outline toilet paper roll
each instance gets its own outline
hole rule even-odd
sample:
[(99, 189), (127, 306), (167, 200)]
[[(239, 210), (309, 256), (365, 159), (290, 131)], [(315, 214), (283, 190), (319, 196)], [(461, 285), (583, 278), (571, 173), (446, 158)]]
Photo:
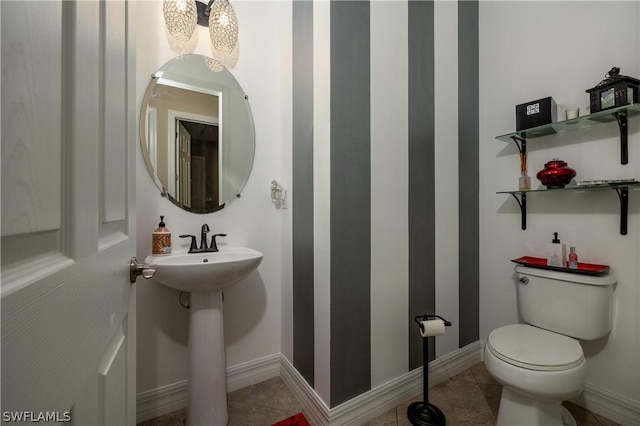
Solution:
[(420, 332), (423, 338), (424, 337), (437, 336), (445, 333), (445, 326), (444, 322), (440, 319), (436, 319), (432, 320), (427, 320), (421, 322)]

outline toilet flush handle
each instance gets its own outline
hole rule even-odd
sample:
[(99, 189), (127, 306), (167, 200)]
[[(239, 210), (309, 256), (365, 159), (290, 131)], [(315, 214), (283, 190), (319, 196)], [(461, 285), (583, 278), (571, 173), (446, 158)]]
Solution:
[(529, 281), (528, 277), (524, 276), (520, 277), (518, 277), (517, 280), (524, 284), (528, 284), (529, 282)]

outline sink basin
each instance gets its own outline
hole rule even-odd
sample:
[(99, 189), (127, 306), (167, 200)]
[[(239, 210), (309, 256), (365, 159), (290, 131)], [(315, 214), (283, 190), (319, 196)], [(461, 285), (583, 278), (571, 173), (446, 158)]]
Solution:
[(203, 253), (174, 253), (167, 256), (148, 256), (144, 262), (157, 265), (157, 270), (154, 278), (159, 282), (174, 289), (187, 292), (210, 292), (220, 290), (245, 278), (259, 266), (263, 257), (262, 252), (244, 247), (222, 247), (219, 252)]

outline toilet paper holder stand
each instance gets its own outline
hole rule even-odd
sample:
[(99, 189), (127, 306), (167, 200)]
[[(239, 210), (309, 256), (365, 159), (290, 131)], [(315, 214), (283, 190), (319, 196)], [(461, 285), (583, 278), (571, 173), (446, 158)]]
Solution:
[(442, 317), (438, 315), (431, 315), (423, 314), (425, 315), (420, 315), (415, 317), (414, 319), (419, 326), (421, 331), (425, 331), (422, 322), (425, 321), (435, 319), (439, 319), (443, 321), (444, 325), (448, 327), (452, 325), (453, 324)]
[[(446, 426), (446, 420), (444, 413), (438, 407), (428, 402), (428, 343), (429, 337), (422, 337), (423, 341), (423, 401), (413, 402), (407, 409), (407, 418), (413, 426)], [(424, 332), (423, 321), (438, 319), (442, 320), (445, 326), (448, 327), (452, 325), (449, 321), (438, 315), (431, 315), (425, 314), (414, 317), (414, 319), (419, 326), (421, 331)]]

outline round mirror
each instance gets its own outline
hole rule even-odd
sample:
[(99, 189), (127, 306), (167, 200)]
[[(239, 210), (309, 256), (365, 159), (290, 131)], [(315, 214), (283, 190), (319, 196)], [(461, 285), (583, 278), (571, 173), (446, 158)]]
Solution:
[(238, 197), (248, 179), (253, 163), (255, 147), (255, 134), (252, 116), (247, 96), (229, 70), (215, 71), (217, 63), (206, 56), (191, 54), (175, 58), (163, 65), (152, 77), (143, 100), (140, 117), (140, 137), (146, 165), (150, 175), (164, 196), (183, 209), (195, 213), (209, 213), (221, 209), (234, 198)]

